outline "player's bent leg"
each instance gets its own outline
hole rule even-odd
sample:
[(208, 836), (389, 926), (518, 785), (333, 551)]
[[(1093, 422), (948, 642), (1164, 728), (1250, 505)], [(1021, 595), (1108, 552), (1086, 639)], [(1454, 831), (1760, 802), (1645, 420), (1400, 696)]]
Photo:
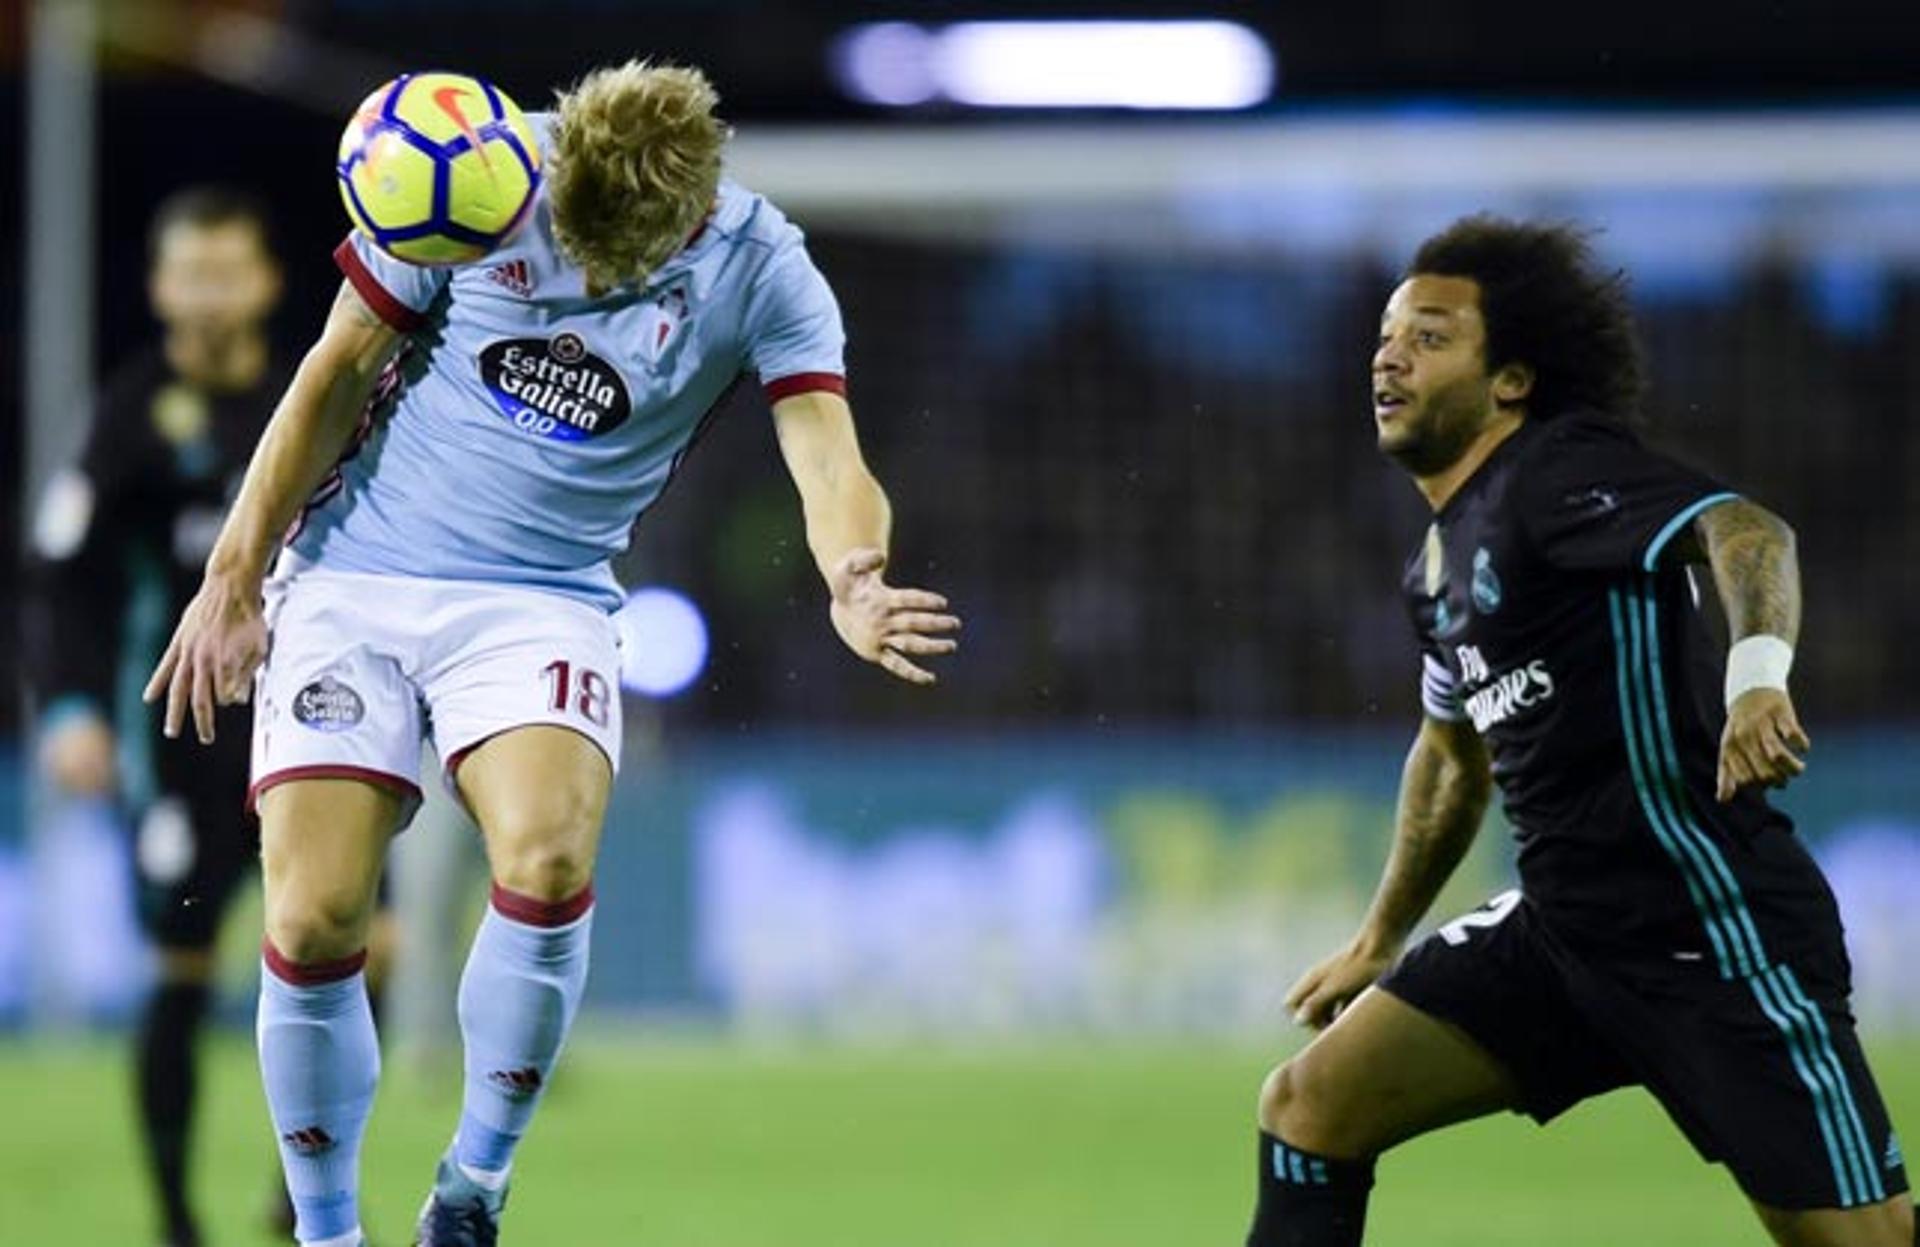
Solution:
[(518, 895), (549, 903), (571, 899), (590, 883), (613, 773), (608, 757), (592, 739), (569, 728), (542, 724), (513, 729), (489, 738), (460, 758), (456, 779), (461, 795), (481, 828), (495, 884)]
[(301, 1244), (355, 1247), (361, 1242), (358, 1202), (358, 1153), (379, 1075), (379, 1056), (364, 974), (367, 936), (384, 851), (402, 814), (402, 797), (385, 788), (346, 778), (286, 781), (260, 797), (267, 928), (257, 1026), (262, 1074)]
[(1911, 1196), (1905, 1192), (1873, 1205), (1845, 1209), (1783, 1210), (1756, 1203), (1755, 1208), (1765, 1228), (1780, 1247), (1912, 1247), (1920, 1241), (1916, 1236), (1915, 1211)]
[(420, 1224), (420, 1243), (430, 1247), (485, 1247), (494, 1241), (512, 1161), (552, 1073), (585, 987), (592, 914), (592, 871), (613, 772), (599, 744), (567, 728), (537, 724), (499, 733), (463, 757), (457, 775), (460, 790), (483, 832), (494, 880), (491, 902), (477, 933), (459, 989), (458, 1014), (465, 1047), (465, 1086), (461, 1118), (451, 1150), (442, 1161)]
[(281, 957), (297, 965), (331, 962), (365, 953), (385, 851), (402, 814), (402, 796), (386, 788), (355, 779), (299, 779), (270, 788), (259, 796), (266, 935), (269, 945)]
[(1367, 990), (1304, 1050), (1269, 1074), (1260, 1094), (1259, 1197), (1247, 1247), (1353, 1247), (1361, 1242), (1375, 1156), (1396, 1144), (1430, 1130), (1518, 1105), (1521, 1091), (1511, 1073), (1462, 1031), (1377, 988)]
[(1518, 1106), (1521, 1091), (1509, 1071), (1461, 1030), (1418, 1009), (1378, 987), (1365, 992), (1302, 1051), (1271, 1073), (1261, 1091), (1261, 1127), (1315, 1153), (1348, 1158), (1371, 1156), (1429, 1130)]

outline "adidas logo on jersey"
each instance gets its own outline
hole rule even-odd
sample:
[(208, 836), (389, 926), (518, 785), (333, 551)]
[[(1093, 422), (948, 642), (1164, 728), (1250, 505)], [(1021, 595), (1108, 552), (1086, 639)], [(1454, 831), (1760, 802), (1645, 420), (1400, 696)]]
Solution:
[(533, 287), (529, 267), (525, 259), (516, 259), (497, 264), (487, 270), (487, 278), (523, 298), (531, 296)]

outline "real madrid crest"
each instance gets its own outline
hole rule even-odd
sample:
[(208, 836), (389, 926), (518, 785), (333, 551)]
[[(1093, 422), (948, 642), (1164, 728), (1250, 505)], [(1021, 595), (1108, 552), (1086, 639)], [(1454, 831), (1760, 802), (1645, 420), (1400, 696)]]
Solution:
[(1491, 614), (1499, 608), (1502, 598), (1501, 582), (1493, 566), (1490, 552), (1485, 547), (1476, 550), (1473, 560), (1471, 587), (1471, 597), (1476, 610), (1483, 615)]

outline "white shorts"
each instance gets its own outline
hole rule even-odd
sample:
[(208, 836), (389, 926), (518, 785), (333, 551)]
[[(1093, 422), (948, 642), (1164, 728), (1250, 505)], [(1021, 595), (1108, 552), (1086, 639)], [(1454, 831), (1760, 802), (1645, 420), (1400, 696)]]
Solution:
[(617, 771), (622, 729), (618, 632), (610, 615), (588, 604), (555, 593), (509, 585), (336, 572), (284, 557), (265, 590), (270, 652), (256, 679), (250, 808), (262, 791), (286, 781), (307, 778), (354, 778), (389, 788), (404, 798), (403, 827), (417, 810), (422, 741), (433, 743), (449, 787), (463, 757), (486, 739), (513, 728), (538, 724), (563, 725), (593, 740)]

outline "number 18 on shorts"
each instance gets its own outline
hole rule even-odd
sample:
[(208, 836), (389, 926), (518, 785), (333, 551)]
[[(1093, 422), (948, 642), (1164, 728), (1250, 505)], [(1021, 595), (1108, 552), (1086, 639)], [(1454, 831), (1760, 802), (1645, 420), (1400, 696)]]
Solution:
[(502, 584), (424, 580), (295, 568), (283, 570), (268, 587), (269, 657), (257, 680), (250, 803), (276, 784), (303, 778), (351, 778), (388, 788), (404, 798), (403, 826), (418, 804), (421, 744), (430, 740), (451, 776), (464, 755), (491, 737), (518, 727), (547, 723), (577, 731), (597, 744), (617, 770), (621, 737), (618, 634), (611, 618), (595, 606), (561, 594)]

